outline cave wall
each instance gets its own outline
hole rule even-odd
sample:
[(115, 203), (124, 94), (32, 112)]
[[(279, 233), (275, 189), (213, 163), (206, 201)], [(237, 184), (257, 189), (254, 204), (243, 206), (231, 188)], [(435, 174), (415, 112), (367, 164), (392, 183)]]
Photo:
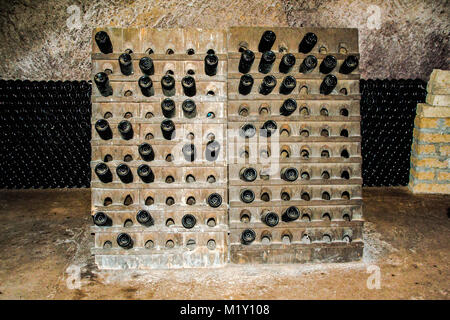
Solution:
[(164, 28), (189, 26), (207, 28), (221, 28), (240, 25), (334, 27), (359, 27), (361, 62), (361, 78), (419, 78), (427, 80), (433, 69), (449, 69), (449, 53), (450, 13), (449, 0), (358, 0), (320, 0), (306, 1), (284, 0), (186, 0), (157, 0), (153, 1), (135, 0), (18, 0), (9, 1), (0, 0), (0, 42), (0, 55), (2, 59), (0, 66), (0, 77), (4, 79), (61, 80), (89, 80), (91, 70), (90, 43), (92, 28), (99, 26), (140, 27), (155, 27)]

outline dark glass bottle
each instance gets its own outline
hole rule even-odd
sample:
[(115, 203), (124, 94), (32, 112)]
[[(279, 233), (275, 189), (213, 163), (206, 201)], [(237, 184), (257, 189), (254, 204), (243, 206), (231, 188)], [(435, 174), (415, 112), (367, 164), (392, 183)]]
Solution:
[(275, 134), (277, 129), (277, 125), (275, 121), (271, 120), (266, 120), (268, 121), (264, 122), (263, 126), (261, 127), (260, 134), (263, 137), (270, 137), (274, 134)]
[(167, 119), (161, 122), (161, 128), (164, 139), (171, 140), (175, 138), (175, 125), (173, 121)]
[(280, 108), (280, 114), (284, 116), (288, 116), (292, 114), (297, 108), (297, 103), (294, 99), (290, 98), (286, 100), (285, 100)]
[(351, 55), (344, 60), (340, 67), (339, 72), (343, 74), (348, 74), (355, 70), (357, 67), (359, 63), (359, 60), (357, 56)]
[(196, 154), (195, 145), (193, 144), (185, 144), (182, 148), (182, 152), (186, 161), (191, 162), (193, 162), (195, 159)]
[(280, 87), (280, 93), (285, 95), (289, 94), (295, 89), (296, 85), (296, 79), (292, 76), (286, 76), (283, 80)]
[(138, 175), (144, 183), (150, 183), (154, 181), (154, 174), (150, 167), (146, 164), (142, 164), (138, 167), (137, 171)]
[(125, 249), (129, 249), (133, 247), (133, 241), (131, 237), (131, 236), (126, 233), (120, 233), (117, 237), (117, 244), (121, 247)]
[(244, 50), (241, 55), (241, 56), (238, 68), (240, 72), (245, 74), (249, 72), (253, 63), (255, 59), (255, 57), (254, 53), (250, 50)]
[(98, 119), (95, 124), (95, 128), (101, 139), (106, 140), (108, 140), (112, 138), (112, 131), (107, 120), (103, 119)]
[(260, 40), (258, 47), (258, 51), (261, 52), (265, 52), (270, 51), (276, 39), (276, 35), (273, 31), (269, 30), (268, 30), (264, 32)]
[(142, 225), (148, 227), (153, 225), (154, 224), (154, 220), (153, 218), (148, 211), (144, 210), (139, 210), (136, 216), (136, 220)]
[(207, 54), (204, 60), (204, 66), (205, 74), (209, 76), (213, 76), (217, 74), (218, 62), (218, 57), (214, 54)]
[(104, 31), (100, 31), (95, 34), (95, 40), (101, 52), (105, 54), (108, 54), (113, 52), (113, 48), (109, 35)]
[(153, 161), (155, 156), (154, 151), (151, 145), (147, 143), (143, 143), (138, 147), (138, 151), (141, 157), (144, 161)]
[(134, 135), (132, 124), (127, 120), (122, 120), (118, 125), (118, 130), (124, 140), (129, 140), (133, 138), (133, 133)]
[(187, 214), (182, 217), (182, 224), (184, 228), (189, 229), (193, 228), (195, 226), (196, 222), (196, 217), (191, 214)]
[(297, 220), (300, 216), (300, 212), (298, 208), (294, 206), (291, 206), (285, 210), (282, 216), (282, 220), (285, 222), (288, 222)]
[(102, 212), (97, 212), (92, 216), (93, 218), (93, 223), (96, 225), (101, 227), (110, 226), (112, 225), (112, 221), (110, 217), (106, 214)]
[(243, 95), (248, 95), (251, 91), (254, 81), (252, 76), (249, 74), (245, 74), (241, 76), (239, 86), (239, 93)]
[(290, 53), (286, 53), (282, 58), (279, 67), (279, 71), (282, 73), (289, 73), (292, 69), (296, 62), (296, 59), (294, 55)]
[(184, 76), (181, 82), (183, 89), (185, 95), (190, 97), (195, 96), (196, 92), (196, 86), (195, 79), (191, 76)]
[(240, 176), (241, 180), (248, 182), (253, 182), (257, 177), (257, 171), (253, 168), (250, 167), (246, 168), (242, 168), (240, 171)]
[(317, 37), (314, 33), (310, 32), (306, 34), (305, 35), (299, 45), (299, 52), (302, 53), (309, 53), (317, 43)]
[(220, 143), (215, 140), (211, 141), (209, 141), (206, 146), (205, 153), (205, 157), (207, 161), (215, 161), (218, 157), (220, 149)]
[(138, 83), (140, 88), (143, 95), (147, 97), (152, 96), (154, 93), (153, 83), (150, 77), (146, 76), (141, 76), (139, 79)]
[(171, 118), (174, 117), (176, 109), (175, 103), (172, 99), (168, 98), (165, 98), (161, 103), (162, 114), (167, 118)]
[(258, 67), (258, 71), (261, 73), (266, 74), (270, 72), (274, 63), (276, 59), (276, 56), (274, 52), (272, 51), (267, 51), (263, 53)]
[(312, 71), (316, 68), (318, 62), (316, 57), (312, 55), (308, 55), (303, 61), (301, 65), (300, 64), (299, 72), (306, 74)]
[(276, 213), (269, 210), (264, 210), (262, 214), (261, 215), (261, 219), (263, 223), (270, 227), (274, 227), (278, 224), (279, 220), (279, 216)]
[(129, 167), (125, 164), (121, 164), (117, 166), (116, 171), (117, 174), (120, 180), (124, 183), (131, 183), (133, 180), (133, 176), (131, 171)]
[(215, 208), (219, 207), (222, 203), (222, 197), (220, 194), (216, 193), (213, 193), (208, 196), (207, 201), (208, 205), (214, 208)]
[(256, 234), (254, 230), (250, 229), (247, 229), (243, 231), (241, 235), (241, 240), (242, 244), (247, 245), (251, 244), (256, 238)]
[(133, 72), (133, 67), (131, 55), (128, 53), (122, 53), (119, 57), (119, 64), (122, 75), (123, 74), (127, 76), (131, 75)]
[(297, 180), (298, 176), (298, 171), (296, 168), (290, 167), (286, 167), (281, 170), (281, 178), (286, 181), (291, 182)]
[(277, 82), (275, 77), (271, 75), (267, 76), (266, 75), (263, 79), (259, 90), (260, 94), (267, 95), (271, 93), (275, 87)]
[(241, 191), (240, 196), (241, 201), (245, 203), (250, 203), (254, 201), (255, 197), (255, 195), (253, 191), (249, 189), (244, 189), (246, 190)]
[(196, 111), (196, 105), (194, 101), (190, 99), (186, 99), (182, 104), (182, 109), (185, 117), (188, 118), (192, 118), (196, 117), (197, 112)]
[(112, 181), (112, 174), (108, 166), (104, 163), (98, 163), (95, 167), (95, 172), (101, 182), (106, 183), (108, 183)]
[(330, 94), (333, 91), (337, 84), (337, 78), (333, 75), (327, 75), (322, 82), (320, 86), (320, 93), (326, 95)]
[(94, 81), (99, 91), (102, 96), (109, 96), (113, 94), (113, 90), (110, 84), (109, 79), (106, 73), (102, 72), (98, 72), (94, 77)]
[(142, 57), (139, 62), (139, 66), (143, 74), (144, 73), (146, 75), (153, 75), (154, 73), (154, 65), (153, 60), (149, 57)]
[(162, 77), (161, 82), (162, 89), (165, 96), (171, 96), (175, 95), (175, 80), (173, 76), (169, 74), (167, 74)]
[(327, 55), (323, 60), (321, 64), (320, 65), (319, 69), (321, 73), (326, 74), (330, 73), (335, 68), (337, 64), (337, 60), (334, 56), (330, 55)]
[(254, 125), (249, 123), (245, 123), (247, 124), (242, 125), (239, 131), (240, 136), (246, 138), (252, 138), (256, 133), (256, 129)]

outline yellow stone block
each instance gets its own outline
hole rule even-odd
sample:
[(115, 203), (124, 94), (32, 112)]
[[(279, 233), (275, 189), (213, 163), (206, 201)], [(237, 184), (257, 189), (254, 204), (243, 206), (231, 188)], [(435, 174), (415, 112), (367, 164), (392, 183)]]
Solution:
[(417, 116), (422, 117), (431, 117), (446, 118), (450, 118), (450, 107), (439, 106), (435, 106), (428, 104), (423, 103), (419, 103), (417, 106)]
[(425, 133), (420, 131), (415, 128), (414, 131), (414, 138), (418, 141), (432, 143), (450, 143), (450, 134), (432, 133)]
[(417, 144), (413, 144), (413, 151), (417, 154), (430, 154), (435, 153), (435, 145), (429, 144), (424, 145), (420, 144), (420, 145), (416, 143)]
[(417, 128), (438, 128), (438, 122), (439, 118), (430, 118), (420, 117), (416, 117), (414, 123)]
[(413, 178), (421, 180), (434, 180), (435, 176), (435, 174), (433, 171), (429, 171), (425, 172), (416, 171), (413, 169), (411, 169), (410, 173), (413, 177)]
[(437, 179), (441, 181), (444, 180), (448, 180), (450, 183), (450, 172), (439, 172), (438, 175)]
[(411, 160), (412, 164), (416, 167), (435, 168), (447, 168), (448, 166), (448, 161), (441, 161), (438, 159), (434, 158), (430, 158), (418, 159), (412, 156)]
[(427, 86), (427, 92), (435, 94), (446, 95), (446, 94), (450, 94), (450, 71), (446, 70), (436, 69), (434, 69), (431, 74)]
[(446, 194), (450, 194), (450, 184), (435, 184), (429, 183), (431, 184), (425, 183), (420, 183), (415, 185), (411, 184), (409, 185), (409, 189), (414, 193), (427, 193)]
[(445, 156), (443, 155), (450, 156), (450, 146), (446, 145), (448, 146), (440, 146), (439, 150), (440, 154), (440, 155)]

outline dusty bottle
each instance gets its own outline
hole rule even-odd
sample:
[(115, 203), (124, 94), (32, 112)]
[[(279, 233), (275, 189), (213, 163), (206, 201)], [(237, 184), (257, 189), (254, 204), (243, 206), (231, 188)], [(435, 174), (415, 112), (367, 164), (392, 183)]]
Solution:
[(103, 119), (98, 119), (95, 124), (95, 128), (101, 139), (106, 140), (108, 140), (112, 138), (112, 131), (107, 120)]
[(286, 53), (282, 58), (279, 67), (279, 71), (282, 73), (289, 73), (292, 69), (296, 62), (296, 59), (294, 55), (290, 53)]
[(153, 161), (155, 156), (154, 151), (151, 145), (147, 143), (143, 143), (138, 147), (138, 151), (141, 157), (144, 161)]
[(98, 212), (93, 215), (93, 222), (95, 225), (103, 227), (112, 225), (112, 221), (111, 218), (104, 213), (102, 212)]
[(97, 45), (102, 53), (107, 54), (111, 53), (113, 52), (113, 48), (109, 35), (104, 31), (100, 31), (95, 34), (95, 40)]
[(359, 61), (358, 57), (353, 55), (350, 55), (344, 60), (340, 67), (339, 72), (343, 74), (348, 74), (350, 73), (358, 67)]
[(243, 95), (248, 95), (251, 91), (254, 81), (252, 76), (248, 74), (245, 74), (241, 76), (239, 86), (239, 93)]
[(330, 94), (333, 91), (337, 84), (337, 78), (333, 75), (327, 75), (322, 82), (320, 86), (320, 93), (326, 95)]
[(275, 121), (271, 120), (267, 120), (262, 126), (260, 131), (260, 135), (263, 137), (270, 137), (274, 134), (275, 134), (277, 129), (277, 125)]
[(254, 55), (253, 51), (249, 50), (244, 50), (241, 54), (241, 56), (238, 68), (240, 72), (245, 74), (249, 72), (253, 63), (255, 59), (255, 55)]
[(256, 233), (251, 229), (247, 229), (243, 231), (241, 235), (241, 240), (244, 245), (247, 245), (255, 241), (256, 237)]
[(175, 103), (172, 99), (168, 98), (165, 98), (161, 103), (161, 107), (162, 113), (166, 118), (170, 118), (174, 117), (176, 109)]
[(195, 79), (191, 76), (184, 76), (182, 80), (182, 84), (183, 90), (185, 95), (190, 97), (195, 96), (196, 92), (196, 86)]
[(274, 63), (276, 59), (276, 56), (274, 52), (272, 51), (267, 51), (263, 53), (258, 67), (258, 71), (261, 73), (266, 74), (270, 72)]
[(316, 57), (312, 55), (308, 55), (303, 61), (301, 65), (300, 64), (299, 72), (306, 74), (312, 71), (316, 68), (318, 62)]
[(167, 96), (171, 96), (175, 95), (175, 80), (173, 76), (169, 74), (167, 74), (163, 76), (161, 80), (161, 85), (163, 92), (164, 95)]
[(125, 249), (128, 249), (132, 247), (133, 245), (133, 241), (131, 237), (126, 233), (120, 233), (117, 237), (117, 244), (121, 247)]
[(150, 167), (146, 164), (142, 164), (138, 167), (137, 171), (138, 175), (144, 183), (150, 183), (154, 181), (154, 174)]
[(116, 172), (120, 180), (124, 183), (131, 183), (133, 180), (133, 176), (131, 171), (129, 167), (125, 164), (121, 164), (116, 168)]
[(133, 72), (133, 68), (131, 55), (128, 53), (122, 53), (119, 57), (119, 64), (121, 72), (121, 73), (127, 76), (131, 75)]
[(240, 176), (241, 180), (248, 182), (253, 182), (257, 177), (257, 171), (253, 168), (250, 167), (246, 168), (242, 168), (240, 171)]
[(95, 167), (95, 172), (101, 182), (106, 183), (108, 183), (112, 181), (112, 174), (108, 166), (104, 163), (98, 163)]
[(175, 125), (173, 121), (167, 119), (161, 122), (161, 127), (162, 133), (164, 138), (168, 140), (173, 140), (171, 139), (175, 138)]
[(264, 77), (259, 90), (260, 94), (267, 95), (271, 93), (275, 87), (277, 82), (275, 77), (271, 75)]
[(191, 214), (187, 214), (182, 217), (182, 224), (186, 229), (190, 229), (194, 227), (196, 223), (196, 217)]
[(94, 81), (99, 91), (102, 96), (109, 96), (113, 94), (113, 90), (110, 84), (109, 79), (106, 73), (102, 72), (98, 72), (94, 77)]
[(273, 227), (277, 225), (279, 221), (279, 218), (277, 214), (276, 213), (269, 210), (264, 210), (261, 215), (261, 219), (263, 223), (270, 227)]
[(307, 53), (311, 51), (316, 44), (317, 42), (317, 37), (314, 33), (310, 32), (304, 36), (299, 45), (299, 52), (302, 53)]
[(298, 176), (298, 171), (296, 168), (290, 167), (286, 167), (288, 168), (283, 168), (281, 171), (281, 178), (286, 181), (291, 182), (297, 180)]
[(154, 67), (153, 60), (149, 57), (142, 57), (139, 62), (139, 66), (143, 74), (144, 73), (146, 75), (153, 75), (154, 73)]
[(185, 99), (187, 100), (183, 101), (182, 106), (183, 113), (186, 118), (192, 118), (196, 117), (197, 112), (196, 111), (196, 105), (194, 101), (190, 99)]
[(219, 207), (222, 203), (222, 197), (220, 194), (216, 193), (213, 193), (208, 196), (207, 201), (208, 205), (214, 208), (215, 208)]
[(324, 59), (320, 65), (319, 69), (321, 73), (326, 74), (330, 73), (336, 66), (337, 64), (337, 60), (334, 56), (330, 55), (327, 55)]
[(276, 35), (273, 31), (269, 30), (268, 30), (264, 32), (260, 40), (258, 47), (258, 51), (261, 52), (265, 52), (270, 51), (276, 39)]
[(133, 128), (131, 123), (127, 120), (122, 120), (118, 125), (118, 130), (121, 136), (124, 140), (129, 140), (133, 138)]
[(204, 60), (204, 66), (205, 74), (209, 76), (213, 76), (217, 74), (218, 61), (219, 61), (218, 57), (214, 54), (207, 54)]
[(286, 100), (285, 100), (280, 108), (280, 114), (284, 116), (288, 116), (292, 114), (297, 108), (297, 103), (294, 99), (290, 98)]
[(141, 76), (139, 79), (138, 83), (140, 88), (143, 95), (147, 97), (152, 96), (154, 93), (153, 83), (150, 77), (146, 76)]
[(297, 220), (300, 216), (300, 212), (298, 208), (294, 206), (291, 206), (285, 210), (282, 216), (282, 220), (285, 222), (288, 222)]
[(142, 225), (146, 226), (147, 227), (152, 226), (154, 223), (154, 221), (152, 217), (148, 211), (144, 210), (139, 210), (136, 216), (136, 220)]
[(281, 85), (280, 88), (280, 93), (285, 95), (289, 94), (295, 89), (296, 85), (296, 79), (292, 76), (286, 76), (283, 80)]

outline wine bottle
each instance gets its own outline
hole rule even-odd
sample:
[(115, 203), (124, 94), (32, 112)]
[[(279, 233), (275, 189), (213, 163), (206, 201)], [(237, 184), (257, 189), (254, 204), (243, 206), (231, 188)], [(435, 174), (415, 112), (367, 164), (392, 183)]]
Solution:
[(271, 93), (275, 87), (277, 82), (275, 77), (271, 75), (264, 77), (259, 90), (260, 94), (267, 95)]
[(185, 144), (182, 148), (182, 152), (186, 161), (191, 162), (193, 162), (195, 159), (196, 154), (195, 145), (193, 144)]
[(274, 63), (276, 59), (276, 56), (274, 52), (272, 51), (267, 51), (263, 53), (258, 67), (258, 71), (261, 73), (266, 74), (270, 72)]
[(285, 95), (289, 94), (295, 89), (296, 85), (296, 79), (292, 76), (286, 76), (283, 80), (281, 85), (280, 88), (280, 93)]
[(211, 141), (209, 141), (206, 146), (205, 153), (205, 157), (207, 161), (215, 161), (218, 157), (220, 149), (220, 143), (215, 140)]
[(95, 34), (95, 39), (96, 43), (99, 48), (100, 51), (105, 54), (108, 54), (113, 52), (113, 48), (109, 35), (104, 31), (100, 31)]
[(292, 114), (297, 108), (297, 104), (295, 100), (291, 98), (285, 100), (280, 108), (280, 114), (284, 116), (288, 116)]
[(167, 119), (161, 122), (161, 128), (164, 139), (171, 140), (175, 138), (175, 125), (173, 121)]
[(95, 124), (95, 128), (101, 139), (106, 140), (108, 140), (112, 138), (112, 131), (107, 120), (103, 119), (98, 119)]
[(121, 136), (124, 140), (129, 140), (133, 138), (133, 133), (134, 135), (132, 124), (127, 120), (122, 120), (118, 125), (118, 130)]
[(133, 241), (131, 237), (126, 233), (120, 233), (117, 237), (117, 244), (121, 247), (125, 249), (128, 249), (132, 248), (133, 245)]
[(289, 73), (292, 69), (296, 62), (296, 59), (294, 55), (290, 53), (286, 53), (282, 58), (279, 67), (279, 71), (282, 73)]
[(143, 74), (144, 73), (146, 75), (153, 75), (154, 73), (154, 65), (153, 60), (149, 57), (142, 57), (139, 62), (139, 66)]
[(196, 92), (196, 86), (195, 79), (191, 76), (184, 76), (182, 80), (182, 84), (183, 90), (185, 95), (190, 97), (195, 96)]
[(204, 60), (204, 66), (205, 74), (209, 76), (213, 76), (217, 74), (218, 62), (218, 57), (214, 54), (207, 54)]
[(137, 171), (138, 175), (144, 183), (150, 183), (154, 181), (154, 174), (150, 167), (146, 164), (142, 164), (138, 167)]
[(273, 31), (269, 30), (268, 30), (264, 32), (260, 40), (258, 47), (258, 51), (263, 53), (268, 51), (271, 50), (272, 47), (276, 39), (276, 35)]
[(222, 197), (220, 194), (216, 193), (213, 193), (208, 196), (207, 201), (208, 205), (214, 208), (215, 208), (219, 207), (222, 203)]
[(110, 226), (112, 225), (112, 221), (111, 218), (104, 213), (102, 212), (97, 212), (92, 216), (93, 218), (93, 223), (98, 226), (103, 227)]
[(131, 55), (128, 53), (122, 53), (119, 57), (119, 64), (121, 72), (121, 73), (127, 76), (131, 75), (133, 72), (133, 68)]
[(175, 95), (175, 80), (173, 76), (169, 74), (167, 74), (162, 77), (161, 82), (162, 89), (165, 96), (171, 96)]
[(253, 168), (250, 167), (246, 168), (242, 168), (240, 171), (240, 176), (241, 180), (248, 182), (253, 182), (257, 177), (257, 171)]
[(142, 93), (144, 96), (149, 97), (153, 95), (154, 94), (153, 83), (150, 77), (146, 76), (141, 76), (139, 79), (138, 83)]
[(260, 133), (261, 136), (264, 137), (270, 137), (275, 133), (277, 129), (277, 125), (275, 121), (271, 120), (267, 120), (263, 125), (261, 128)]
[(261, 219), (263, 223), (270, 227), (274, 227), (278, 224), (279, 220), (279, 216), (275, 213), (269, 210), (263, 210), (262, 214), (261, 215)]
[(297, 180), (298, 176), (298, 171), (296, 168), (290, 167), (286, 167), (281, 170), (281, 178), (286, 181), (291, 182)]
[(241, 201), (245, 203), (250, 203), (254, 201), (255, 197), (255, 195), (253, 191), (249, 189), (244, 189), (246, 190), (241, 191), (240, 196)]
[(337, 78), (333, 75), (327, 75), (322, 82), (320, 86), (320, 93), (326, 95), (330, 94), (333, 91), (337, 84)]
[(184, 228), (189, 229), (193, 228), (195, 226), (196, 222), (196, 217), (191, 214), (187, 214), (182, 217), (182, 224)]
[(329, 73), (335, 68), (337, 64), (337, 60), (334, 56), (330, 55), (327, 55), (323, 60), (319, 67), (320, 72), (324, 74), (328, 74)]
[(294, 206), (291, 206), (285, 210), (282, 216), (282, 220), (285, 222), (288, 222), (297, 220), (300, 216), (300, 212), (298, 208)]
[(255, 59), (255, 57), (254, 53), (250, 50), (244, 50), (241, 54), (241, 56), (238, 68), (240, 72), (245, 74), (249, 72), (253, 63)]
[(138, 147), (138, 151), (141, 157), (144, 161), (153, 161), (155, 156), (154, 151), (151, 145), (147, 143), (143, 143)]
[(175, 103), (174, 100), (173, 100), (169, 98), (165, 98), (161, 103), (162, 114), (167, 118), (171, 118), (174, 117), (176, 109)]
[(299, 45), (299, 52), (301, 53), (305, 53), (305, 54), (310, 52), (316, 44), (317, 42), (317, 37), (314, 33), (310, 32), (306, 34), (305, 35)]
[(316, 57), (312, 55), (308, 55), (303, 61), (301, 65), (300, 64), (299, 72), (303, 73), (305, 74), (313, 71), (316, 67), (318, 62)]
[(344, 60), (340, 67), (339, 72), (343, 74), (348, 74), (355, 70), (357, 67), (359, 63), (359, 60), (357, 56), (351, 55)]
[(94, 77), (94, 81), (99, 91), (102, 96), (109, 96), (113, 94), (113, 90), (110, 84), (109, 79), (106, 73), (102, 72), (98, 72)]
[(190, 99), (187, 99), (183, 101), (182, 105), (182, 109), (185, 117), (188, 118), (192, 118), (196, 117), (197, 114), (196, 109), (196, 105), (194, 101)]
[(247, 123), (242, 126), (241, 127), (239, 131), (240, 136), (246, 138), (252, 138), (256, 133), (256, 129), (254, 125), (249, 123)]
[(95, 167), (95, 172), (101, 182), (106, 183), (108, 183), (112, 181), (112, 174), (108, 166), (104, 163), (98, 163)]
[(121, 164), (117, 166), (116, 171), (117, 174), (120, 180), (124, 183), (131, 183), (133, 180), (133, 176), (131, 171), (129, 167), (125, 164)]
[(142, 225), (148, 227), (153, 225), (154, 224), (154, 220), (153, 218), (148, 211), (144, 210), (139, 210), (136, 216), (136, 220)]
[(247, 245), (251, 244), (256, 238), (256, 232), (251, 229), (247, 229), (242, 232), (241, 237), (242, 244)]
[(245, 74), (241, 76), (239, 86), (239, 93), (243, 95), (248, 95), (251, 91), (254, 81), (252, 76), (249, 74)]

